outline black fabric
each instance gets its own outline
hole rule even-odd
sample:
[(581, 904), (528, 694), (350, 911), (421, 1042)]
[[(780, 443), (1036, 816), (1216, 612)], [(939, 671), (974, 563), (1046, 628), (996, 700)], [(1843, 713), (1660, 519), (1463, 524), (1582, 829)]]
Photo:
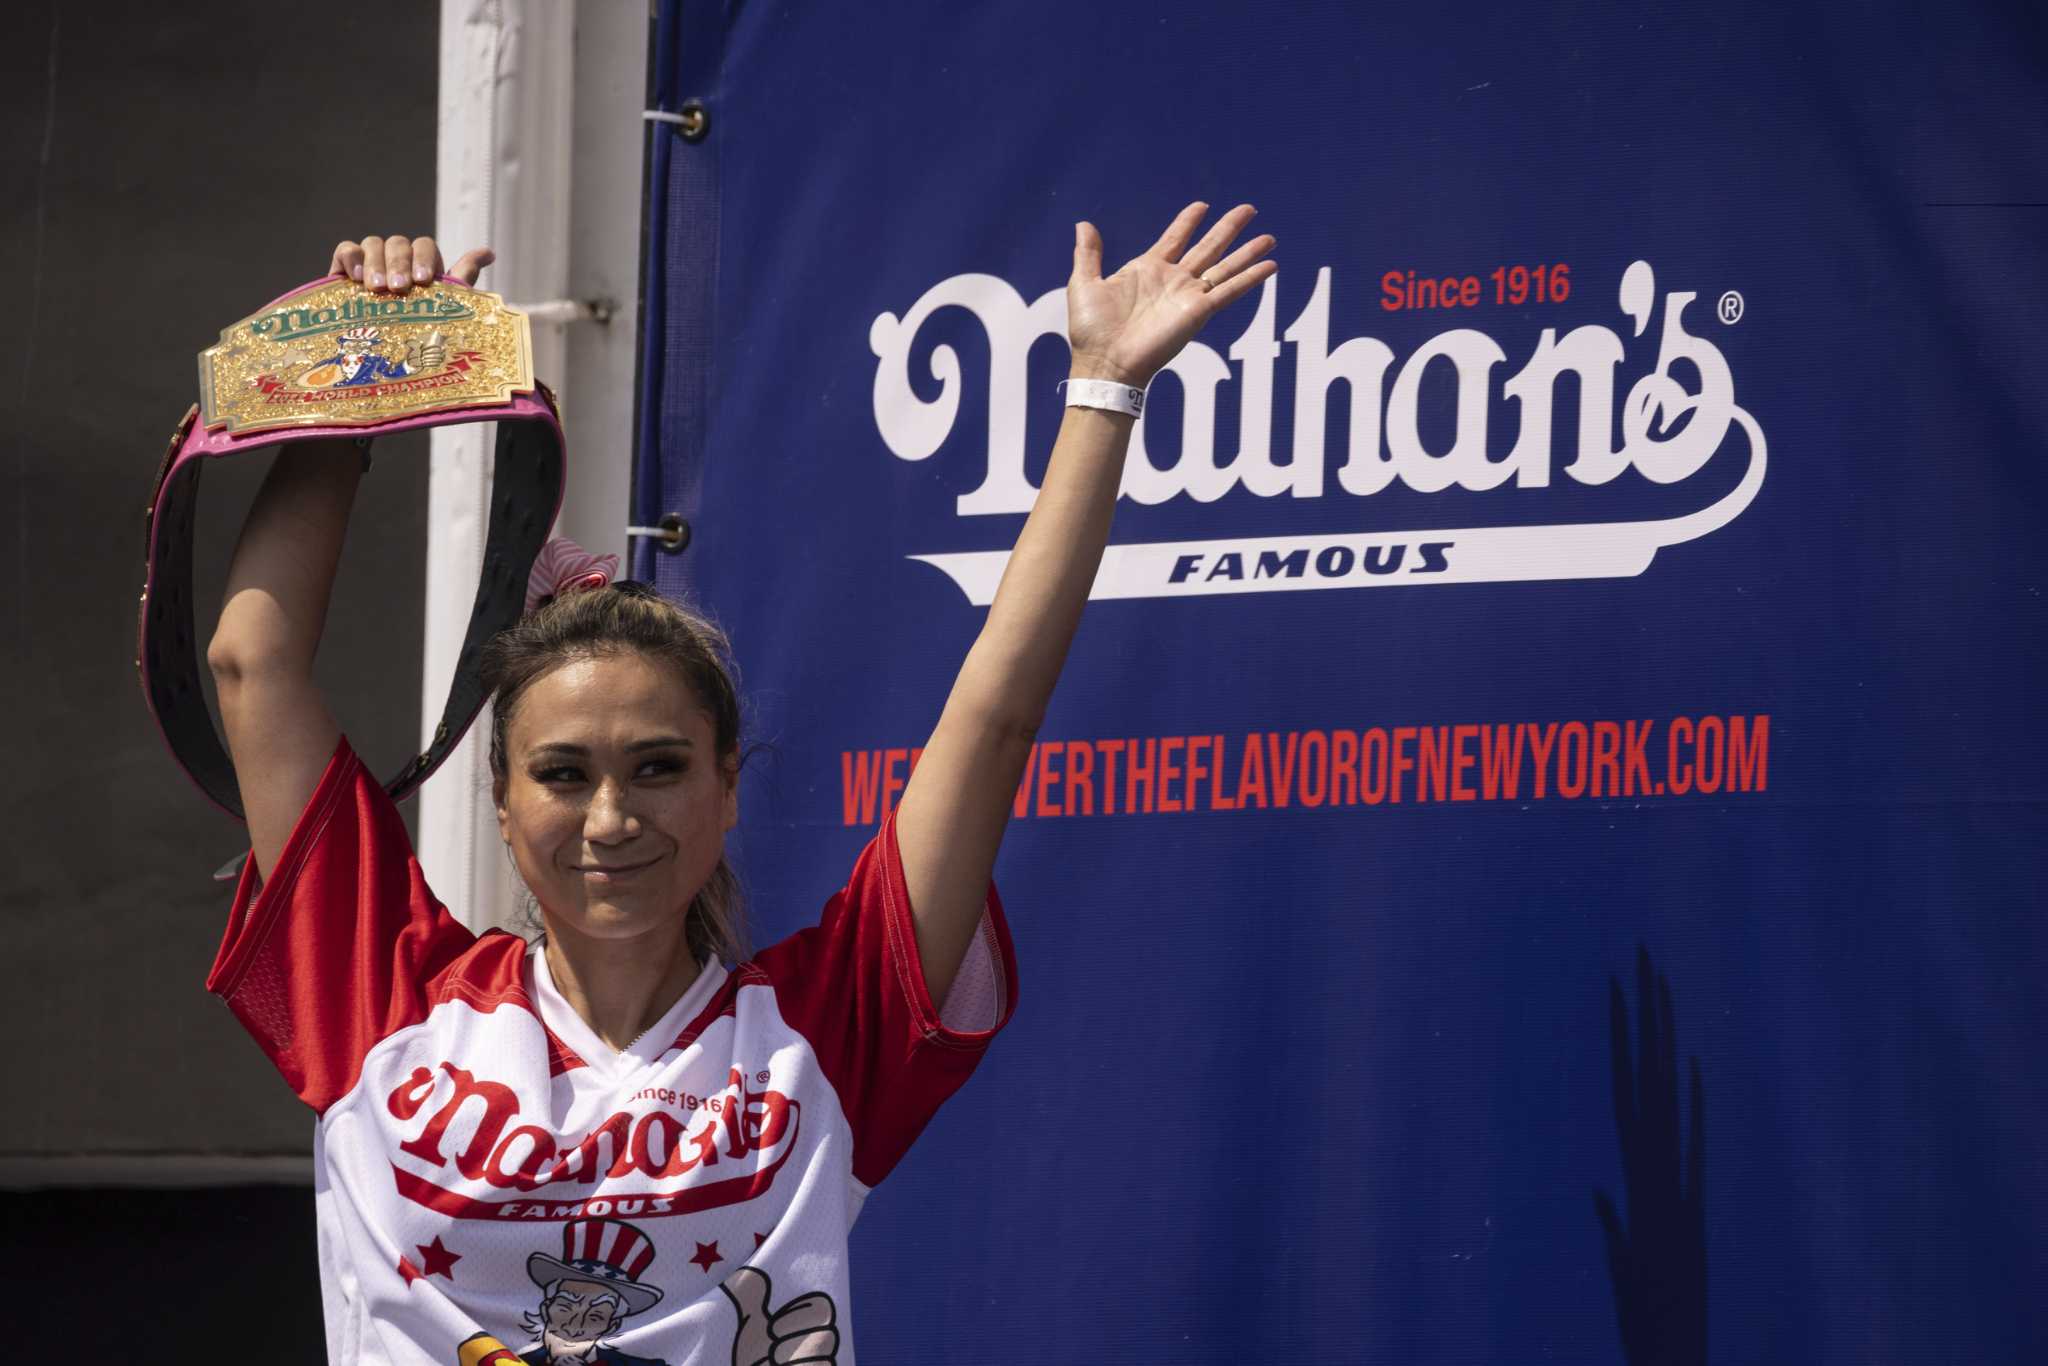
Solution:
[(158, 1366), (207, 1366), (230, 1361), (297, 1366), (326, 1360), (313, 1191), (304, 1185), (164, 1189), (67, 1187), (0, 1193), (0, 1223), (10, 1234), (0, 1241), (0, 1278), (12, 1286), (34, 1286), (36, 1312), (17, 1316), (8, 1333), (7, 1360), (72, 1364), (148, 1362)]
[[(207, 707), (198, 672), (201, 664), (193, 616), (193, 529), (203, 460), (175, 461), (198, 412), (194, 407), (174, 434), (145, 526), (146, 545), (154, 548), (141, 606), (137, 665), (147, 699), (178, 762), (216, 805), (240, 819), (244, 818), (235, 771)], [(550, 530), (563, 487), (564, 455), (555, 426), (539, 419), (498, 422), (492, 502), (485, 553), (470, 620), (443, 713), (429, 746), (383, 783), (394, 801), (409, 795), (446, 759), (488, 699), (476, 669), (480, 651), (494, 634), (516, 623), (523, 612), (528, 575)], [(288, 432), (249, 449), (270, 450), (299, 438)], [(555, 411), (554, 397), (542, 384), (537, 393)], [(461, 420), (478, 420), (471, 410)]]

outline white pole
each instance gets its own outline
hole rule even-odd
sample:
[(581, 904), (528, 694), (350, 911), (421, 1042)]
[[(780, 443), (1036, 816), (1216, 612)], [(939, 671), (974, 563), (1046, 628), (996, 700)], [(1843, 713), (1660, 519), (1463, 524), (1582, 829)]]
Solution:
[[(568, 483), (557, 529), (595, 553), (626, 554), (631, 467), (647, 13), (636, 3), (566, 5), (555, 0), (443, 0), (436, 233), (449, 257), (474, 245), (493, 245), (499, 258), (482, 282), (533, 315), (536, 371), (561, 397), (568, 448)], [(469, 426), (433, 430), (421, 743), (437, 724), (471, 609), (487, 531), (494, 428)], [(420, 794), (418, 848), (429, 883), (460, 919), (477, 931), (512, 921), (522, 890), (499, 841), (490, 793), (486, 713)]]
[(630, 514), (644, 131), (645, 76), (650, 25), (647, 5), (616, 1), (575, 5), (573, 127), (571, 132), (569, 299), (610, 304), (608, 323), (572, 323), (567, 332), (567, 366), (560, 390), (570, 425), (570, 489), (557, 530), (595, 553), (615, 553), (630, 568), (625, 530)]
[[(567, 284), (570, 92), (572, 77), (571, 9), (550, 0), (444, 0), (442, 8), (435, 235), (449, 257), (488, 243), (499, 255), (482, 282), (511, 301), (559, 298)], [(422, 746), (438, 722), (467, 625), (484, 550), (492, 477), (494, 425), (435, 428), (432, 438), (425, 601)], [(497, 835), (489, 788), (487, 711), (420, 794), (418, 853), (429, 883), (459, 919), (479, 930), (508, 921), (516, 909), (518, 883)], [(563, 372), (562, 323), (533, 325), (536, 373), (547, 379)]]

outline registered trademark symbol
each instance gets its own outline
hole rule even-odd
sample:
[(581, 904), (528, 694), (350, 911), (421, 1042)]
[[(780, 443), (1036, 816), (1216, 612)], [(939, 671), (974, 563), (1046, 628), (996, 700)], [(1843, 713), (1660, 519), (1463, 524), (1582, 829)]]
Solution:
[(1724, 293), (1718, 301), (1718, 315), (1722, 324), (1735, 324), (1744, 314), (1744, 300), (1739, 292), (1731, 290)]
[(765, 1070), (756, 1072), (754, 1080), (758, 1084), (766, 1084), (770, 1078), (770, 1073)]

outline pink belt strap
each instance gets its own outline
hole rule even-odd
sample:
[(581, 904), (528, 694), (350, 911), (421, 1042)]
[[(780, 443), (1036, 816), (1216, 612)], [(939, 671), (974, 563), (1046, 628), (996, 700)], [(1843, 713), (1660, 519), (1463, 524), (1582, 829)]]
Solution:
[(371, 295), (347, 279), (328, 277), (290, 292), (229, 328), (199, 358), (201, 400), (179, 422), (157, 474), (146, 522), (147, 557), (136, 663), (144, 695), (174, 758), (210, 800), (237, 819), (243, 816), (236, 776), (203, 697), (192, 588), (194, 514), (204, 462), (312, 439), (365, 438), (416, 428), (472, 422), (497, 422), (495, 472), (483, 569), (450, 692), (430, 744), (383, 784), (394, 800), (408, 796), (452, 751), (487, 700), (475, 667), (484, 642), (522, 616), (529, 572), (560, 510), (564, 477), (564, 440), (553, 396), (532, 374), (529, 321), (493, 294), (468, 288), (448, 277), (404, 297)]

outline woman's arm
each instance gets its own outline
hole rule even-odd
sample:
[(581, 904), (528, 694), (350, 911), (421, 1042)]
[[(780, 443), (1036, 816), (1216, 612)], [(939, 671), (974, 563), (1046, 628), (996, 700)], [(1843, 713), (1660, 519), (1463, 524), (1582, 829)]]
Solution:
[[(259, 874), (269, 875), (339, 740), (339, 727), (313, 680), (312, 669), (363, 461), (352, 440), (322, 440), (292, 444), (277, 456), (245, 523), (230, 564), (222, 612), (207, 651)], [(372, 238), (338, 245), (329, 271), (362, 279), (367, 261), (373, 291), (402, 290), (418, 275), (424, 282), (440, 272), (440, 256), (431, 239)], [(481, 250), (462, 257), (454, 274), (472, 284), (490, 256)]]
[(361, 467), (357, 446), (347, 441), (313, 441), (288, 446), (276, 457), (241, 532), (231, 563), (221, 616), (207, 651), (259, 875), (269, 876), (297, 819), (312, 794), (339, 736), (339, 727), (312, 678), (312, 667)]
[[(925, 975), (935, 1002), (943, 1000), (979, 922), (994, 861), (1015, 793), (1106, 545), (1134, 417), (1098, 409), (1067, 408), (1041, 489), (1014, 549), (983, 629), (970, 650), (900, 804), (896, 828)], [(1226, 258), (1224, 253), (1255, 212), (1248, 204), (1229, 211), (1193, 248), (1188, 246), (1209, 207), (1196, 202), (1181, 213), (1152, 247), (1106, 280), (1101, 274), (1101, 239), (1090, 223), (1078, 224), (1068, 299), (1072, 378), (1110, 379), (1141, 388), (1219, 311), (1273, 274), (1277, 266), (1260, 260), (1274, 244), (1270, 235), (1252, 239)]]

